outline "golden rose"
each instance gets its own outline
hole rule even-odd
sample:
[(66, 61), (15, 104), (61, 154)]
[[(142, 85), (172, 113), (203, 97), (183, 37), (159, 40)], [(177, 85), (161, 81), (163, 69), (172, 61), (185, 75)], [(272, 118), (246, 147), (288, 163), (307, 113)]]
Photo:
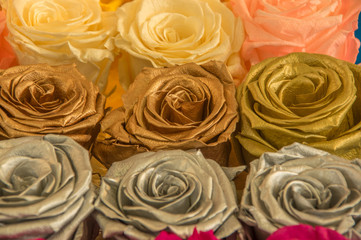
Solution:
[(222, 3), (218, 0), (165, 0), (159, 1), (155, 4), (153, 0), (135, 0), (121, 6), (117, 11), (118, 22), (117, 23), (118, 35), (115, 39), (115, 45), (124, 51), (122, 59), (120, 62), (120, 81), (127, 87), (144, 66), (162, 67), (179, 65), (191, 62), (202, 64), (212, 60), (216, 60), (225, 62), (237, 84), (242, 80), (245, 73), (238, 53), (243, 42), (244, 36), (243, 24), (240, 19), (235, 17), (231, 11)]
[(247, 78), (239, 88), (238, 95), (242, 119), (239, 140), (243, 147), (245, 157), (248, 162), (260, 156), (263, 152), (275, 151), (294, 142), (300, 142), (332, 153), (348, 159), (354, 158), (361, 155), (361, 117), (360, 113), (361, 105), (360, 93), (361, 67), (326, 55), (302, 53), (294, 53), (283, 57), (268, 59), (252, 67)]
[(227, 164), (230, 148), (229, 141), (238, 121), (237, 107), (234, 83), (224, 63), (213, 61), (202, 65), (191, 63), (169, 68), (145, 68), (137, 77), (123, 97), (124, 106), (113, 111), (105, 117), (101, 124), (106, 136), (105, 139), (97, 141), (93, 152), (97, 158), (108, 166), (113, 162), (126, 158), (138, 152), (153, 151), (164, 149), (183, 149), (200, 148), (205, 156), (215, 160), (223, 165)]
[(99, 123), (104, 115), (104, 111), (105, 97), (99, 93), (98, 88), (88, 81), (78, 71), (74, 65), (54, 66), (54, 67), (44, 64), (28, 65), (13, 67), (6, 70), (0, 70), (0, 138), (4, 139), (35, 135), (56, 134), (62, 134), (67, 135), (88, 148), (90, 147), (100, 129)]
[(59, 1), (55, 0), (7, 0), (5, 5), (7, 12), (7, 24), (9, 31), (9, 41), (13, 47), (18, 57), (19, 63), (23, 65), (27, 64), (42, 63), (53, 65), (76, 63), (79, 70), (90, 81), (98, 85), (101, 90), (105, 89), (109, 69), (114, 57), (112, 52), (106, 48), (107, 42), (115, 33), (115, 14), (112, 12), (102, 12), (98, 0), (63, 0)]

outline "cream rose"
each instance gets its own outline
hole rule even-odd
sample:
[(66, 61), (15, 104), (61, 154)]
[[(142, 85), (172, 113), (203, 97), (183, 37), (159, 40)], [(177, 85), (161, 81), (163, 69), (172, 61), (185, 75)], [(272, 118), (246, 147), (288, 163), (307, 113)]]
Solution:
[(0, 223), (0, 239), (18, 239), (45, 238), (49, 240), (59, 239), (63, 240), (72, 239), (75, 231), (82, 232), (77, 228), (94, 209), (93, 203), (95, 196), (90, 187), (91, 183), (92, 170), (90, 164), (88, 152), (68, 136), (47, 135), (43, 137), (34, 136), (0, 141)]
[(110, 66), (114, 58), (113, 53), (105, 47), (107, 40), (116, 33), (114, 25), (115, 21), (114, 12), (102, 12), (98, 0), (12, 0), (4, 3), (7, 11), (7, 23), (10, 33), (8, 38), (14, 49), (18, 57), (20, 64), (46, 63), (53, 65), (76, 63), (81, 73), (85, 75), (87, 79), (97, 84), (102, 91), (105, 87)]
[(119, 34), (115, 39), (115, 45), (131, 55), (124, 54), (120, 62), (120, 81), (127, 86), (141, 70), (145, 66), (161, 67), (179, 65), (191, 62), (202, 64), (212, 60), (216, 60), (225, 62), (233, 76), (240, 81), (244, 75), (244, 71), (238, 53), (241, 47), (244, 37), (242, 21), (238, 18), (235, 18), (232, 12), (222, 3), (218, 0), (164, 0), (155, 2), (151, 0), (135, 0), (121, 6), (117, 11), (118, 22), (117, 26)]
[(265, 153), (258, 159), (251, 162), (250, 169), (240, 206), (240, 219), (250, 226), (255, 227), (257, 239), (263, 239), (271, 233), (284, 226), (301, 224), (308, 224), (314, 226), (318, 225), (333, 229), (350, 239), (361, 239), (361, 159), (350, 161), (317, 149), (297, 143), (281, 148), (277, 153)]
[(360, 44), (359, 40), (354, 36), (354, 32), (357, 28), (357, 21), (361, 8), (361, 1), (357, 0), (282, 0), (278, 1), (272, 0), (230, 0), (234, 13), (242, 18), (245, 28), (246, 36), (241, 52), (241, 56), (248, 67), (268, 58), (273, 57), (282, 56), (294, 52), (304, 52), (324, 54), (355, 63)]
[(222, 238), (227, 236), (240, 229), (241, 225), (236, 219), (234, 214), (237, 210), (236, 197), (234, 187), (230, 182), (243, 167), (229, 168), (222, 168), (215, 161), (204, 158), (200, 151), (169, 150), (165, 151), (140, 153), (123, 161), (115, 162), (102, 180), (99, 195), (95, 205), (97, 211), (96, 218), (103, 232), (103, 238), (124, 239), (121, 237), (128, 237), (132, 239), (151, 239), (158, 235), (161, 230), (169, 230), (184, 238), (191, 235), (195, 227), (200, 231), (214, 230), (217, 237)]

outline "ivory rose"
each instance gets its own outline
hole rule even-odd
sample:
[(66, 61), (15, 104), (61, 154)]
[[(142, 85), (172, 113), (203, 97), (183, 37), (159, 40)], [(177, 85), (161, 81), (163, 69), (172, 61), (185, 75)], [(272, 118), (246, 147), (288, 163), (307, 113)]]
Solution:
[(238, 52), (240, 49), (244, 38), (243, 27), (241, 20), (235, 17), (231, 11), (222, 3), (218, 0), (164, 0), (155, 2), (152, 0), (134, 0), (121, 6), (117, 11), (118, 24), (117, 22), (118, 35), (115, 39), (115, 45), (119, 48), (125, 51), (120, 62), (120, 80), (125, 86), (129, 85), (144, 66), (161, 67), (179, 65), (191, 62), (202, 64), (212, 60), (216, 60), (225, 62), (236, 82), (241, 81), (245, 73)]
[(35, 135), (56, 134), (62, 134), (67, 135), (83, 145), (85, 148), (90, 148), (100, 129), (99, 123), (104, 115), (104, 111), (105, 97), (99, 93), (98, 88), (88, 81), (79, 72), (74, 65), (54, 66), (54, 67), (44, 64), (36, 64), (34, 65), (18, 66), (10, 68), (6, 70), (0, 70), (0, 116), (2, 120), (0, 122), (0, 139), (4, 139)]
[(147, 151), (155, 151), (163, 149), (185, 149), (199, 148), (205, 156), (215, 160), (223, 166), (227, 166), (230, 149), (230, 141), (235, 130), (238, 119), (237, 104), (235, 96), (235, 88), (232, 78), (225, 65), (220, 62), (212, 61), (202, 65), (191, 63), (169, 68), (145, 68), (137, 77), (123, 97), (124, 106), (110, 112), (101, 122), (101, 127), (104, 134), (103, 138), (98, 138), (93, 149), (93, 154), (103, 163), (109, 166), (114, 162), (127, 158), (137, 153)]
[(51, 135), (26, 137), (0, 141), (0, 153), (1, 157), (0, 164), (0, 239), (19, 239), (44, 238), (50, 240), (60, 239), (65, 240), (73, 239), (73, 234), (94, 209), (93, 203), (95, 196), (91, 189), (91, 182), (92, 170), (90, 164), (88, 152), (71, 138), (65, 136)]
[(4, 69), (8, 68), (17, 64), (17, 62), (15, 54), (12, 48), (6, 39), (8, 32), (6, 25), (6, 16), (4, 11), (3, 11), (0, 6), (0, 69)]
[[(356, 240), (361, 239), (361, 159), (355, 159), (350, 161), (317, 149), (297, 143), (281, 148), (277, 153), (264, 153), (260, 158), (250, 162), (250, 171), (248, 175), (241, 202), (239, 218), (247, 225), (255, 229), (255, 239), (264, 239), (281, 227), (302, 224), (326, 227), (336, 231), (348, 238)], [(313, 239), (310, 235), (308, 239)], [(283, 239), (279, 237), (274, 239)]]
[(230, 0), (234, 13), (242, 18), (245, 27), (246, 37), (242, 48), (241, 55), (245, 62), (248, 68), (253, 65), (267, 58), (281, 56), (293, 52), (304, 52), (326, 54), (347, 61), (355, 63), (360, 43), (358, 39), (354, 37), (354, 32), (357, 28), (357, 21), (361, 8), (361, 1), (357, 0), (302, 0), (298, 1), (290, 0)]
[(223, 168), (213, 160), (204, 158), (200, 151), (167, 150), (169, 151), (148, 152), (137, 154), (125, 160), (116, 162), (110, 167), (100, 186), (99, 196), (95, 203), (96, 212), (95, 216), (102, 230), (104, 238), (112, 237), (116, 239), (154, 239), (161, 231), (168, 230), (183, 238), (191, 237), (195, 227), (200, 231), (206, 231), (213, 230), (218, 238), (226, 237), (241, 229), (241, 225), (234, 216), (237, 210), (236, 196), (231, 181), (244, 167)]
[(105, 45), (109, 38), (115, 34), (115, 20), (113, 12), (102, 12), (98, 0), (9, 0), (5, 2), (7, 14), (7, 22), (9, 30), (9, 36), (8, 38), (16, 53), (20, 64), (46, 63), (52, 65), (76, 63), (79, 70), (90, 81), (98, 85), (101, 90), (105, 89), (109, 69), (114, 57), (112, 52), (107, 49)]
[(240, 105), (240, 111), (242, 116), (238, 138), (243, 147), (244, 160), (248, 162), (259, 157), (262, 153), (275, 151), (294, 142), (301, 142), (346, 158), (352, 159), (361, 155), (361, 117), (359, 109), (361, 109), (361, 66), (324, 55), (305, 53), (293, 53), (282, 57), (270, 58), (252, 67), (246, 79), (238, 89), (237, 97)]

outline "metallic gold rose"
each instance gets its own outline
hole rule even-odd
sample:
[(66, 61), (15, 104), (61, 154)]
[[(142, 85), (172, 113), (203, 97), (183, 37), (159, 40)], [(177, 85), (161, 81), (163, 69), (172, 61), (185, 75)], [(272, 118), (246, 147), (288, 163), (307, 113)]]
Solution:
[(246, 162), (258, 157), (264, 152), (275, 151), (294, 142), (304, 143), (309, 145), (349, 159), (355, 158), (361, 154), (361, 117), (359, 109), (361, 109), (361, 87), (361, 67), (347, 62), (324, 55), (301, 53), (294, 53), (283, 57), (268, 59), (252, 67), (246, 80), (238, 90), (238, 98), (242, 118), (241, 123), (241, 131), (238, 137), (243, 147)]
[(95, 216), (102, 230), (104, 238), (112, 237), (119, 239), (126, 237), (133, 239), (153, 239), (163, 230), (171, 231), (183, 238), (191, 236), (195, 227), (200, 231), (214, 230), (217, 237), (222, 238), (227, 236), (240, 229), (241, 225), (234, 216), (237, 209), (236, 196), (231, 181), (243, 167), (229, 168), (222, 168), (215, 161), (204, 158), (200, 151), (167, 150), (169, 151), (148, 152), (135, 155), (128, 159), (113, 164), (102, 181), (98, 198), (95, 205), (97, 211)]
[(35, 135), (56, 134), (63, 134), (73, 138), (87, 148), (89, 148), (96, 137), (100, 128), (99, 123), (104, 115), (104, 111), (105, 97), (99, 93), (98, 88), (88, 81), (78, 71), (75, 65), (54, 66), (54, 67), (44, 64), (37, 65), (27, 65), (10, 68), (6, 70), (0, 70), (0, 138), (4, 139)]
[(230, 149), (229, 142), (234, 131), (238, 120), (237, 105), (235, 95), (235, 89), (232, 78), (224, 64), (220, 62), (213, 61), (200, 66), (193, 63), (167, 68), (145, 68), (137, 77), (123, 97), (124, 106), (113, 111), (105, 117), (101, 124), (106, 137), (97, 141), (93, 153), (99, 160), (109, 166), (112, 162), (124, 159), (138, 152), (153, 151), (164, 149), (185, 149), (200, 148), (207, 157), (215, 160), (223, 165), (227, 164)]
[(305, 224), (316, 226), (323, 226), (337, 231), (349, 239), (361, 239), (361, 159), (350, 161), (317, 149), (297, 143), (281, 148), (277, 153), (266, 153), (250, 163), (251, 167), (240, 205), (240, 211), (239, 218), (246, 224), (255, 228), (256, 239), (262, 239), (279, 228), (290, 225)]
[(37, 136), (20, 138), (0, 141), (0, 223), (0, 239), (29, 239), (33, 238), (60, 239), (73, 239), (73, 234), (94, 209), (93, 203), (95, 196), (90, 189), (92, 170), (90, 164), (88, 152), (71, 138), (57, 135), (47, 135), (43, 137)]

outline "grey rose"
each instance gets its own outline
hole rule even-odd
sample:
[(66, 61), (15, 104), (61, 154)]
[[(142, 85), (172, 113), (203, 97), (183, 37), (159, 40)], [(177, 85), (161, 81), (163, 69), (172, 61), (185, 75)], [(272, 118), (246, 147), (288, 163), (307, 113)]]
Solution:
[(59, 239), (63, 240), (72, 238), (74, 233), (82, 222), (94, 209), (93, 202), (95, 197), (90, 188), (92, 172), (89, 159), (88, 152), (71, 138), (65, 136), (51, 135), (24, 137), (0, 141), (0, 239), (18, 239), (45, 238), (50, 240)]
[(279, 228), (284, 226), (301, 224), (308, 224), (313, 226), (320, 225), (337, 231), (349, 239), (361, 239), (361, 159), (350, 161), (317, 149), (297, 143), (293, 143), (275, 153), (265, 153), (258, 159), (250, 163), (250, 172), (248, 176), (241, 203), (239, 218), (248, 225), (254, 227), (258, 239), (263, 239)]
[(234, 188), (230, 181), (239, 172), (245, 167), (223, 168), (213, 160), (205, 159), (200, 151), (191, 150), (186, 152), (181, 150), (169, 150), (165, 151), (140, 153), (125, 160), (113, 163), (101, 183), (99, 196), (95, 203), (95, 207), (97, 211), (95, 215), (105, 238), (122, 239), (126, 237), (140, 239), (152, 239), (163, 230), (169, 230), (182, 237), (190, 236), (196, 226), (199, 231), (214, 230), (217, 237), (225, 237), (242, 228), (235, 215), (238, 210)]

